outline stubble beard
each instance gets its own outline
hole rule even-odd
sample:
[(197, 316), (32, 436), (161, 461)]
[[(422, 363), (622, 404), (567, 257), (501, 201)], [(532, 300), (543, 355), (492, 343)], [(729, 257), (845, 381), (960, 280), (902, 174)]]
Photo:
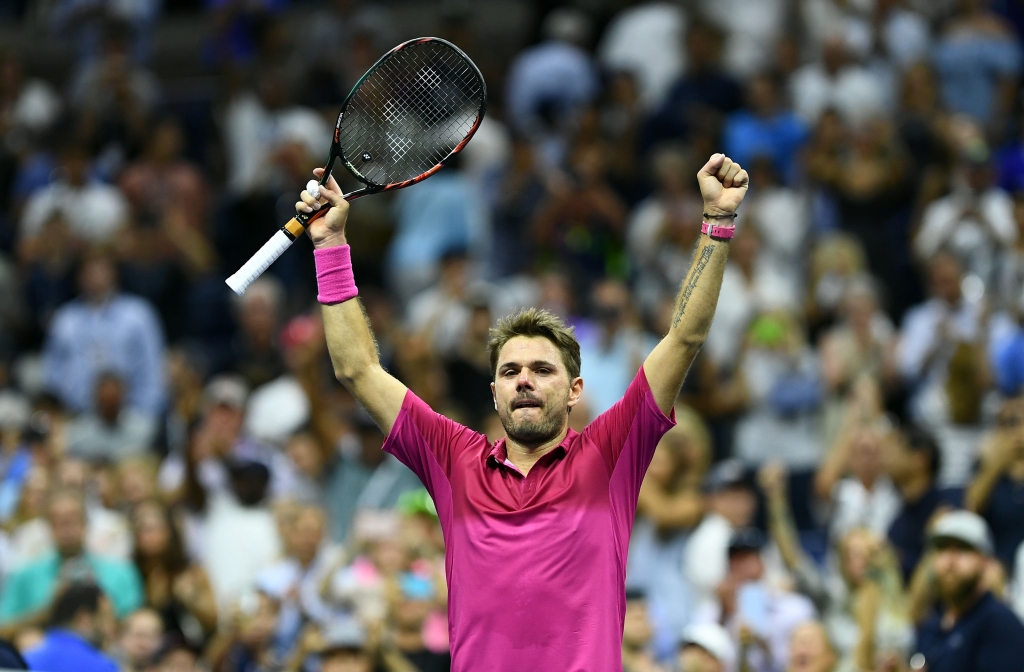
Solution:
[[(523, 446), (540, 446), (554, 438), (560, 433), (566, 420), (565, 415), (558, 411), (555, 406), (544, 405), (540, 419), (525, 418), (516, 420), (513, 410), (507, 407), (505, 412), (499, 413), (500, 419), (506, 434), (507, 438)], [(568, 407), (562, 404), (563, 409)]]
[(952, 578), (940, 577), (937, 583), (938, 592), (941, 599), (945, 604), (953, 606), (958, 606), (962, 605), (971, 599), (976, 593), (983, 576), (979, 573), (978, 575), (970, 577), (958, 577)]

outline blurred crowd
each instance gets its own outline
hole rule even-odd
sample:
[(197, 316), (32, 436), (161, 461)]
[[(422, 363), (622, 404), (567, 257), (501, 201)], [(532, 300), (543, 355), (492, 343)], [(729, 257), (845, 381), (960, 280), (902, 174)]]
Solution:
[[(476, 59), (489, 83), (489, 116), (454, 164), (412, 189), (357, 201), (348, 227), (359, 290), (387, 368), (436, 410), (497, 440), (503, 433), (489, 394), (488, 327), (522, 305), (547, 308), (574, 325), (582, 348), (584, 399), (569, 419), (577, 430), (615, 403), (666, 327), (702, 221), (695, 173), (711, 153), (723, 150), (751, 173), (715, 320), (641, 490), (629, 559), (623, 661), (627, 672), (813, 672), (1011, 669), (1023, 644), (1024, 555), (1024, 6), (1019, 0), (696, 0), (479, 3), (437, 0), (433, 27)], [(239, 299), (222, 282), (291, 215), (297, 195), (328, 148), (332, 123), (350, 85), (387, 49), (421, 30), (402, 18), (422, 3), (380, 0), (25, 0), (1, 4), (0, 44), (0, 633), (39, 669), (141, 672), (431, 672), (449, 669), (444, 543), (432, 503), (412, 473), (380, 449), (385, 437), (332, 374), (320, 321), (310, 245), (302, 239)], [(207, 95), (181, 102), (181, 82), (160, 73), (153, 46), (170, 16), (204, 34), (192, 74), (217, 82)], [(482, 28), (481, 15), (513, 10), (532, 19), (507, 55)], [(67, 71), (52, 72), (4, 37), (23, 29), (69, 54)], [(992, 667), (949, 666), (950, 636), (988, 650)]]

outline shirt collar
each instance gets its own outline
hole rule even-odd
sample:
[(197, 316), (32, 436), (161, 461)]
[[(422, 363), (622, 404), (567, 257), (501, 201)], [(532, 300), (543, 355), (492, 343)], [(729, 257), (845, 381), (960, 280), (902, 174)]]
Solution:
[[(508, 459), (506, 445), (506, 439), (502, 438), (494, 443), (486, 458), (486, 464), (495, 466), (510, 463)], [(567, 454), (575, 443), (574, 439), (580, 434), (570, 427), (560, 444), (547, 454), (559, 452), (563, 455)]]

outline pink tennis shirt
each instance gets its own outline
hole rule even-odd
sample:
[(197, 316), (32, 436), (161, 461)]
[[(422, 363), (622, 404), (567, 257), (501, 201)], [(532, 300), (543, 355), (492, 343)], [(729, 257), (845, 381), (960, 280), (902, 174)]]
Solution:
[(504, 439), (491, 446), (486, 437), (438, 414), (411, 392), (407, 393), (401, 411), (383, 447), (419, 475), (435, 502), (446, 544), (446, 572), (449, 589), (449, 626), (453, 672), (622, 672), (621, 647), (625, 609), (625, 575), (628, 545), (641, 483), (659, 440), (675, 423), (658, 408), (642, 368), (621, 400), (579, 433), (570, 429), (564, 441), (535, 464), (526, 477), (507, 459)]

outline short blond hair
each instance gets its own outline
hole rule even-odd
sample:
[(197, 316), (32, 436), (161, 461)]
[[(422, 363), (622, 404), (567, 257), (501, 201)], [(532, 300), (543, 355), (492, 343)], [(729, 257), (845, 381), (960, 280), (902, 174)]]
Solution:
[(490, 329), (488, 345), (491, 366), (492, 378), (496, 376), (498, 361), (501, 350), (513, 337), (543, 337), (552, 342), (560, 353), (570, 381), (580, 376), (581, 364), (580, 346), (575, 336), (573, 327), (566, 325), (560, 317), (544, 309), (529, 308), (499, 319), (495, 326)]

